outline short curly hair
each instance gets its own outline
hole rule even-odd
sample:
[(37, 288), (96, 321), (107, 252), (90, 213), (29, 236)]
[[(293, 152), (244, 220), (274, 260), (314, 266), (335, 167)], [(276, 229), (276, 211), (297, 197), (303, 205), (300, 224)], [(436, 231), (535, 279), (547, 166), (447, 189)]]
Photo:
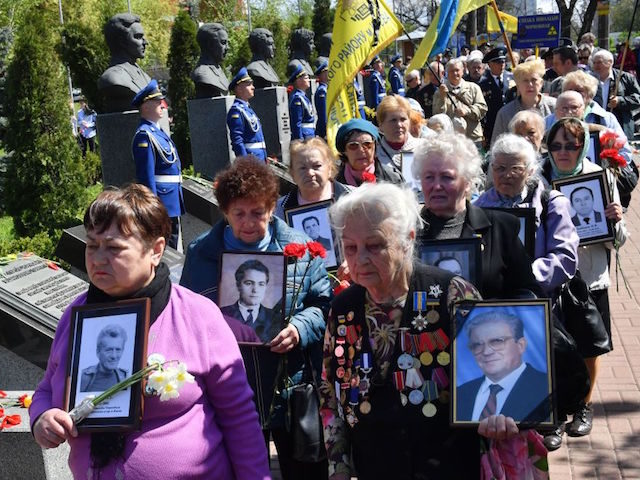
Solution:
[(293, 140), (290, 144), (290, 161), (289, 172), (293, 177), (294, 166), (299, 155), (303, 154), (310, 150), (317, 150), (321, 155), (325, 163), (328, 163), (330, 171), (330, 178), (334, 179), (338, 172), (335, 157), (331, 149), (323, 139), (319, 137), (310, 137), (304, 140)]
[(376, 116), (379, 123), (384, 122), (386, 116), (393, 112), (400, 110), (404, 111), (408, 118), (410, 115), (411, 107), (408, 101), (402, 96), (393, 94), (385, 96), (378, 106), (376, 112)]
[(279, 182), (277, 177), (267, 165), (252, 155), (238, 157), (231, 166), (217, 175), (214, 184), (216, 185), (215, 195), (219, 205), (223, 212), (227, 212), (232, 202), (241, 199), (249, 199), (258, 204), (264, 205), (267, 209), (273, 209), (279, 196)]
[(527, 75), (538, 75), (541, 80), (546, 71), (545, 65), (543, 60), (533, 60), (533, 61), (521, 63), (514, 68), (513, 73), (516, 83), (522, 82)]

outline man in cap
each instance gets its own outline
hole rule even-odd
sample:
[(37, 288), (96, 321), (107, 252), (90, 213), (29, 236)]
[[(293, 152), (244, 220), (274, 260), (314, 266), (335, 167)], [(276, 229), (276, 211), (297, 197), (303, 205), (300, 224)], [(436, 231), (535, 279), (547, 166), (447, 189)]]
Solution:
[(505, 71), (506, 61), (506, 50), (503, 46), (492, 49), (484, 58), (482, 62), (488, 64), (488, 68), (484, 73), (482, 78), (478, 83), (481, 89), (488, 108), (486, 115), (483, 122), (485, 143), (485, 147), (488, 148), (491, 140), (494, 124), (499, 110), (505, 105), (507, 93), (513, 80), (513, 73)]
[(370, 77), (369, 84), (369, 99), (366, 105), (375, 110), (379, 104), (386, 95), (386, 86), (383, 74), (384, 70), (384, 62), (377, 56), (372, 60), (371, 65), (373, 71)]
[(402, 58), (400, 54), (395, 54), (391, 59), (392, 66), (389, 70), (389, 80), (391, 87), (392, 93), (403, 96), (405, 95), (405, 90), (403, 82), (402, 73)]
[(182, 189), (181, 164), (176, 147), (169, 135), (160, 128), (159, 121), (164, 115), (167, 105), (155, 79), (154, 79), (134, 97), (131, 104), (140, 111), (141, 120), (133, 140), (133, 156), (136, 166), (136, 177), (138, 182), (147, 186), (157, 195), (167, 209), (172, 225), (172, 233), (167, 245), (180, 251), (182, 250), (179, 240), (180, 234), (180, 216), (185, 213)]
[[(407, 72), (405, 76), (405, 81), (408, 88), (405, 93), (405, 96), (407, 99), (412, 98), (416, 100), (420, 103), (420, 100), (418, 99), (418, 95), (422, 85), (420, 74), (419, 70), (412, 70)], [(424, 111), (424, 106), (420, 105), (423, 109)]]
[(314, 72), (318, 81), (318, 85), (314, 97), (315, 110), (317, 115), (316, 130), (316, 135), (326, 139), (326, 129), (327, 117), (326, 100), (328, 76), (328, 62), (323, 62)]
[(250, 106), (249, 101), (254, 95), (255, 89), (252, 78), (250, 77), (246, 68), (242, 67), (234, 77), (230, 83), (229, 88), (235, 95), (235, 99), (227, 114), (227, 125), (229, 129), (232, 148), (236, 156), (252, 155), (263, 161), (267, 160), (266, 146), (260, 120)]
[(307, 97), (305, 92), (309, 89), (310, 85), (309, 75), (301, 65), (297, 65), (289, 79), (289, 82), (294, 88), (289, 101), (289, 110), (291, 125), (291, 140), (302, 139), (315, 136), (315, 118), (311, 102)]

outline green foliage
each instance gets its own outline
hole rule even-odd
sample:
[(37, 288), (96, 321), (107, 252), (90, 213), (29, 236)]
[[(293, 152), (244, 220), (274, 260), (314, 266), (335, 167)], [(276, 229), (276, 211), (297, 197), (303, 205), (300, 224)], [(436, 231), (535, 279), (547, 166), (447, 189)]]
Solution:
[(31, 252), (43, 258), (53, 259), (56, 246), (61, 235), (61, 230), (56, 230), (51, 234), (44, 232), (38, 233), (31, 237), (7, 238), (0, 238), (0, 256), (25, 252)]
[(313, 10), (312, 29), (315, 33), (316, 45), (317, 45), (321, 36), (326, 33), (331, 33), (333, 28), (333, 12), (330, 7), (330, 0), (315, 0)]
[[(610, 31), (615, 32), (624, 32), (623, 41), (625, 41), (629, 30), (635, 1), (633, 0), (621, 0), (615, 4), (615, 8), (611, 8), (610, 13), (611, 24), (610, 25)], [(632, 29), (635, 33), (640, 30), (640, 11), (637, 11)], [(635, 37), (632, 34), (632, 39)]]
[(8, 69), (7, 82), (7, 110), (8, 122), (7, 147), (14, 152), (8, 163), (4, 193), (7, 211), (13, 218), (16, 231), (19, 235), (32, 235), (45, 231), (49, 232), (75, 224), (75, 219), (85, 197), (86, 173), (76, 141), (70, 133), (69, 123), (71, 112), (68, 103), (65, 70), (57, 54), (55, 46), (60, 38), (56, 22), (57, 9), (41, 4), (27, 12), (24, 21), (17, 31), (13, 57)]
[(89, 185), (93, 185), (101, 181), (102, 177), (101, 163), (101, 159), (98, 153), (96, 152), (87, 151), (86, 156), (84, 159), (84, 166), (86, 174), (86, 183)]
[(77, 21), (65, 23), (59, 50), (63, 60), (70, 70), (74, 86), (81, 89), (89, 105), (97, 111), (103, 111), (102, 98), (98, 91), (97, 80), (107, 67), (109, 62), (109, 51), (103, 36), (101, 32), (94, 29)]
[(170, 76), (168, 91), (174, 121), (173, 130), (173, 139), (176, 145), (183, 165), (188, 165), (192, 163), (190, 138), (187, 109), (187, 99), (194, 97), (195, 89), (194, 84), (190, 77), (191, 72), (195, 68), (200, 50), (196, 40), (197, 26), (186, 11), (181, 11), (176, 18), (171, 33), (171, 40), (168, 61)]

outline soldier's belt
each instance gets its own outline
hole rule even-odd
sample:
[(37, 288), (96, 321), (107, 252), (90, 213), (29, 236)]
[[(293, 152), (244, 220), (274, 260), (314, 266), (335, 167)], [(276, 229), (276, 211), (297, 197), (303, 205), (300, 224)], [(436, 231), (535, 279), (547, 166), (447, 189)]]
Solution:
[(182, 183), (182, 176), (180, 175), (156, 175), (155, 174), (154, 179), (156, 183)]
[(302, 123), (301, 126), (303, 128), (314, 128), (315, 126), (316, 125), (312, 122), (313, 123)]
[(263, 141), (264, 142), (246, 143), (244, 144), (246, 149), (257, 149), (261, 148), (266, 149), (266, 143)]
[(367, 103), (363, 100), (359, 100), (358, 103), (359, 106), (365, 106), (366, 104)]
[(380, 98), (385, 97), (386, 95), (386, 93), (379, 93), (377, 96)]

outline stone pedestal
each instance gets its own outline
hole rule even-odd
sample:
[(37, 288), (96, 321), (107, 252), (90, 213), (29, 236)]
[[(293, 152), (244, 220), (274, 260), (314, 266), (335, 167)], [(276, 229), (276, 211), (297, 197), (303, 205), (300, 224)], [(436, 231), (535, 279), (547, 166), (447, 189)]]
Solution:
[(228, 167), (235, 157), (232, 150), (226, 123), (227, 113), (234, 101), (234, 96), (224, 96), (222, 97), (195, 99), (187, 101), (189, 125), (191, 141), (193, 163), (195, 171), (204, 177), (212, 180), (218, 172)]
[[(132, 154), (132, 141), (140, 121), (140, 116), (137, 110), (103, 114), (97, 116), (96, 124), (98, 140), (100, 145), (100, 153), (102, 166), (103, 182), (104, 186), (120, 186), (136, 180), (135, 165)], [(168, 119), (165, 115), (160, 121), (160, 126), (165, 132), (169, 132)]]
[(289, 163), (289, 145), (291, 136), (291, 132), (288, 107), (288, 97), (285, 87), (271, 87), (256, 90), (254, 98), (249, 101), (261, 122), (267, 148), (268, 155), (278, 157), (282, 163), (288, 167)]

